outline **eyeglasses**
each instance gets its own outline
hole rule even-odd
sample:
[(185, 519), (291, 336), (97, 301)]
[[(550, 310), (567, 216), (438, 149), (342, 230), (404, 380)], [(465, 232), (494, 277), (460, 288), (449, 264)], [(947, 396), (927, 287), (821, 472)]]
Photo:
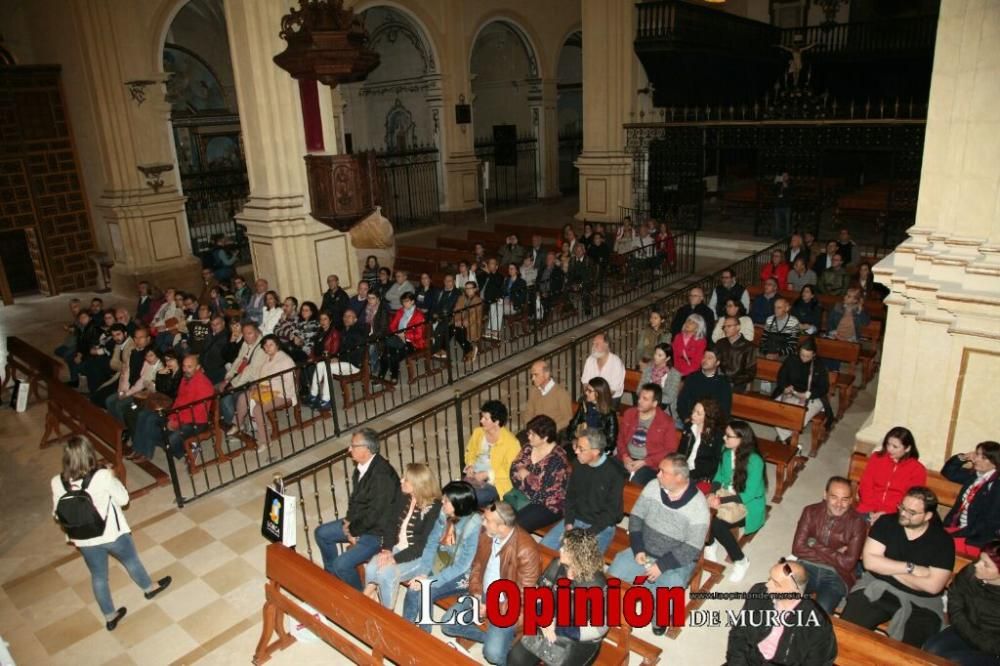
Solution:
[(794, 575), (794, 571), (784, 556), (779, 559), (779, 563), (782, 564), (782, 570), (784, 574), (790, 578), (793, 582), (797, 591), (801, 594), (802, 592), (801, 588), (797, 580)]
[(925, 512), (920, 511), (916, 511), (905, 508), (901, 502), (897, 507), (897, 512), (905, 514), (909, 516), (915, 516)]

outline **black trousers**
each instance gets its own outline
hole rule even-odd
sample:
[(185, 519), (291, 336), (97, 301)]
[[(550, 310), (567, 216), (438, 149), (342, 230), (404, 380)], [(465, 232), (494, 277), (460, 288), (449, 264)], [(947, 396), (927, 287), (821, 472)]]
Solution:
[(525, 506), (516, 514), (516, 523), (529, 533), (531, 533), (539, 529), (555, 523), (561, 518), (561, 514), (555, 513), (551, 511), (546, 507), (542, 505), (533, 503)]
[(395, 335), (386, 339), (382, 367), (382, 376), (384, 377), (387, 368), (393, 381), (398, 380), (399, 376), (400, 363), (411, 353), (415, 350), (411, 343), (405, 342)]
[[(889, 620), (901, 605), (899, 599), (889, 591), (873, 602), (868, 600), (861, 589), (848, 594), (845, 607), (841, 615), (841, 619), (869, 629), (874, 629), (880, 624)], [(941, 622), (937, 615), (929, 610), (913, 605), (910, 617), (904, 628), (903, 642), (919, 648), (932, 636), (941, 630)]]
[(728, 556), (734, 563), (744, 558), (744, 554), (740, 547), (737, 539), (730, 530), (734, 527), (741, 527), (745, 525), (745, 518), (736, 523), (729, 523), (716, 517), (711, 519), (710, 528), (710, 532), (714, 541), (718, 541), (726, 551)]
[(472, 345), (468, 338), (468, 333), (467, 328), (452, 326), (450, 330), (452, 336), (458, 343), (464, 353), (468, 353), (472, 351)]

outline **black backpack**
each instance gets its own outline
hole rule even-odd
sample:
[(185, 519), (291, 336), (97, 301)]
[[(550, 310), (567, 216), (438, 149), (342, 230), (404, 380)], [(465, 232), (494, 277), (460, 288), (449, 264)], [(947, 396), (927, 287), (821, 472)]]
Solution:
[[(104, 534), (106, 523), (106, 518), (102, 518), (94, 503), (91, 495), (87, 492), (87, 488), (96, 470), (87, 475), (82, 481), (82, 487), (78, 490), (73, 489), (61, 475), (60, 479), (66, 492), (58, 500), (55, 513), (58, 521), (70, 539), (81, 540), (96, 538)], [(111, 512), (111, 500), (109, 496), (108, 511)], [(115, 516), (117, 524), (117, 512)]]

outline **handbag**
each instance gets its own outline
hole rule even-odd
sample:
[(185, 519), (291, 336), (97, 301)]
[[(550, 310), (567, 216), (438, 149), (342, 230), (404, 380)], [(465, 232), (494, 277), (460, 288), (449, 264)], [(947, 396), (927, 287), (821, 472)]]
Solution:
[(512, 506), (515, 512), (519, 512), (524, 507), (531, 503), (529, 498), (520, 490), (515, 488), (504, 494), (503, 501)]
[(285, 494), (284, 482), (278, 477), (272, 485), (267, 486), (262, 514), (261, 535), (273, 543), (281, 543), (288, 548), (295, 548), (297, 537), (296, 497)]
[(554, 642), (549, 641), (540, 633), (533, 635), (526, 635), (521, 638), (521, 645), (541, 660), (548, 666), (562, 666), (568, 663), (572, 653), (573, 641), (565, 637), (557, 636)]
[[(745, 505), (741, 502), (729, 502), (720, 504), (717, 510), (717, 518), (731, 524), (737, 523), (745, 519), (747, 515), (747, 511)], [(732, 491), (724, 489), (719, 489), (715, 495), (721, 499), (727, 497), (735, 496), (737, 494)]]

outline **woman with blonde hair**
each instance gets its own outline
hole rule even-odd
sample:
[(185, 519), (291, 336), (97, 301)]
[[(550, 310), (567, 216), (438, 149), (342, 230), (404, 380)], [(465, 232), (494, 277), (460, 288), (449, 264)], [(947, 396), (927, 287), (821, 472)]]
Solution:
[[(541, 627), (538, 634), (524, 636), (513, 645), (508, 655), (507, 664), (511, 666), (533, 666), (541, 662), (548, 664), (589, 664), (593, 662), (601, 648), (601, 643), (608, 630), (607, 625), (586, 623), (588, 618), (604, 616), (600, 613), (591, 613), (579, 603), (574, 603), (571, 608), (561, 609), (560, 618), (564, 613), (575, 620), (564, 625), (551, 622), (547, 627)], [(603, 570), (603, 557), (596, 537), (588, 529), (574, 529), (564, 533), (558, 559), (553, 559), (537, 582), (537, 586), (551, 588), (557, 608), (561, 594), (557, 594), (557, 583), (564, 578), (570, 580), (570, 588), (606, 588), (607, 583)], [(596, 603), (592, 597), (585, 602), (587, 606)]]
[(410, 579), (425, 572), (422, 566), (422, 558), (428, 538), (437, 521), (442, 505), (442, 490), (434, 474), (426, 463), (409, 463), (400, 482), (402, 492), (397, 506), (399, 530), (395, 545), (390, 549), (384, 548), (365, 565), (366, 595), (381, 602), (385, 608), (394, 608), (400, 581)]
[(121, 508), (129, 503), (129, 492), (117, 478), (113, 470), (99, 465), (96, 454), (89, 440), (73, 435), (63, 448), (62, 473), (52, 478), (53, 513), (66, 532), (69, 540), (80, 552), (91, 574), (92, 590), (106, 621), (106, 629), (112, 632), (128, 610), (124, 607), (116, 608), (112, 600), (108, 577), (108, 555), (112, 556), (124, 566), (130, 577), (143, 591), (146, 599), (152, 599), (170, 585), (171, 577), (167, 576), (154, 583), (139, 559), (129, 527)]

